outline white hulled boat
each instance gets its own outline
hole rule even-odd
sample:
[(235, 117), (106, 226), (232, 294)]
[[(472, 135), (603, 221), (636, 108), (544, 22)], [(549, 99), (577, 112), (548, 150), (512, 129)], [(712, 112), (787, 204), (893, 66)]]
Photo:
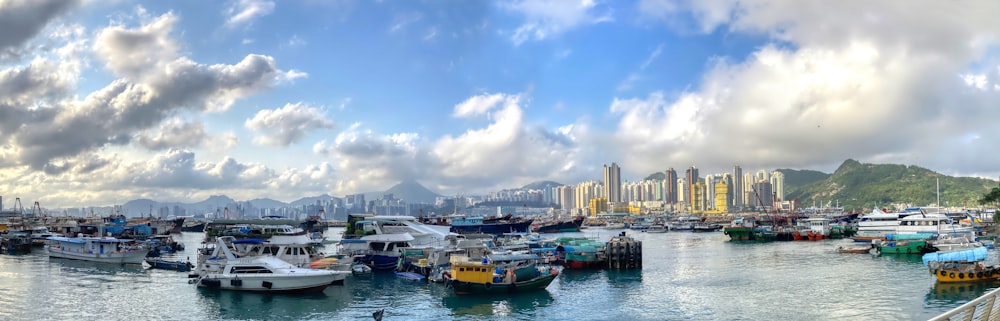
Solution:
[(870, 241), (874, 239), (885, 239), (887, 234), (896, 233), (900, 224), (899, 220), (903, 213), (888, 213), (876, 208), (869, 214), (863, 215), (858, 223), (858, 230), (853, 240), (860, 241)]
[(212, 253), (206, 257), (200, 259), (197, 268), (198, 278), (194, 281), (200, 287), (242, 291), (271, 292), (317, 292), (322, 291), (331, 284), (342, 282), (350, 272), (345, 271), (323, 270), (296, 267), (291, 264), (273, 256), (259, 255), (240, 257), (235, 254), (229, 246), (235, 239), (231, 236), (217, 237), (217, 243)]
[(131, 264), (141, 264), (149, 250), (143, 246), (130, 239), (120, 239), (112, 237), (86, 237), (80, 236), (71, 238), (57, 236), (48, 238), (49, 244), (45, 247), (50, 257), (90, 261), (106, 263)]

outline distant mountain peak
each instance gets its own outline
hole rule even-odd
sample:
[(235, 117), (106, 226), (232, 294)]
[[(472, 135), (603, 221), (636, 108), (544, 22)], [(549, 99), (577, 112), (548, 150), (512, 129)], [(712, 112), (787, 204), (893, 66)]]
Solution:
[(418, 182), (414, 180), (405, 180), (398, 183), (384, 192), (383, 194), (393, 194), (393, 197), (411, 203), (424, 203), (433, 204), (440, 195), (428, 189)]
[(562, 184), (557, 182), (551, 181), (537, 181), (528, 184), (522, 187), (522, 189), (532, 189), (539, 190), (547, 188), (562, 186), (564, 185)]

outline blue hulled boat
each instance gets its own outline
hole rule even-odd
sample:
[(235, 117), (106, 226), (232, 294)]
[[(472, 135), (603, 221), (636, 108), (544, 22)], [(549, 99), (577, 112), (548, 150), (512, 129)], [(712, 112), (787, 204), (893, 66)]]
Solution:
[(451, 218), (451, 226), (450, 231), (456, 233), (464, 234), (471, 233), (477, 233), (499, 235), (499, 234), (517, 232), (528, 232), (532, 223), (532, 219), (512, 218), (509, 215), (501, 219), (485, 219), (482, 217), (469, 217), (459, 216)]

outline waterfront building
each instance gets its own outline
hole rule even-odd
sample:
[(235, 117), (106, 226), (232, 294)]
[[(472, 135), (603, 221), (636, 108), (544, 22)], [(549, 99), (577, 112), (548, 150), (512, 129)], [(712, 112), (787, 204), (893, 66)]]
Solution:
[(589, 210), (590, 201), (595, 198), (603, 196), (603, 191), (599, 182), (591, 180), (576, 185), (575, 190), (575, 196), (573, 209), (582, 210)]
[(769, 208), (773, 206), (772, 190), (771, 183), (767, 180), (760, 180), (754, 185), (755, 197), (755, 207), (760, 208), (762, 207)]

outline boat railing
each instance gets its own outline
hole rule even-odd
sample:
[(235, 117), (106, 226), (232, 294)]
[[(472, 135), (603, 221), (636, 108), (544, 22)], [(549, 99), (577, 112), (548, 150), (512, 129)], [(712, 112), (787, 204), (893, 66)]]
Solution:
[(979, 320), (993, 320), (1000, 316), (1000, 304), (996, 304), (998, 296), (1000, 296), (1000, 288), (991, 291), (973, 300), (928, 320), (932, 321), (955, 320), (964, 320), (968, 321)]

